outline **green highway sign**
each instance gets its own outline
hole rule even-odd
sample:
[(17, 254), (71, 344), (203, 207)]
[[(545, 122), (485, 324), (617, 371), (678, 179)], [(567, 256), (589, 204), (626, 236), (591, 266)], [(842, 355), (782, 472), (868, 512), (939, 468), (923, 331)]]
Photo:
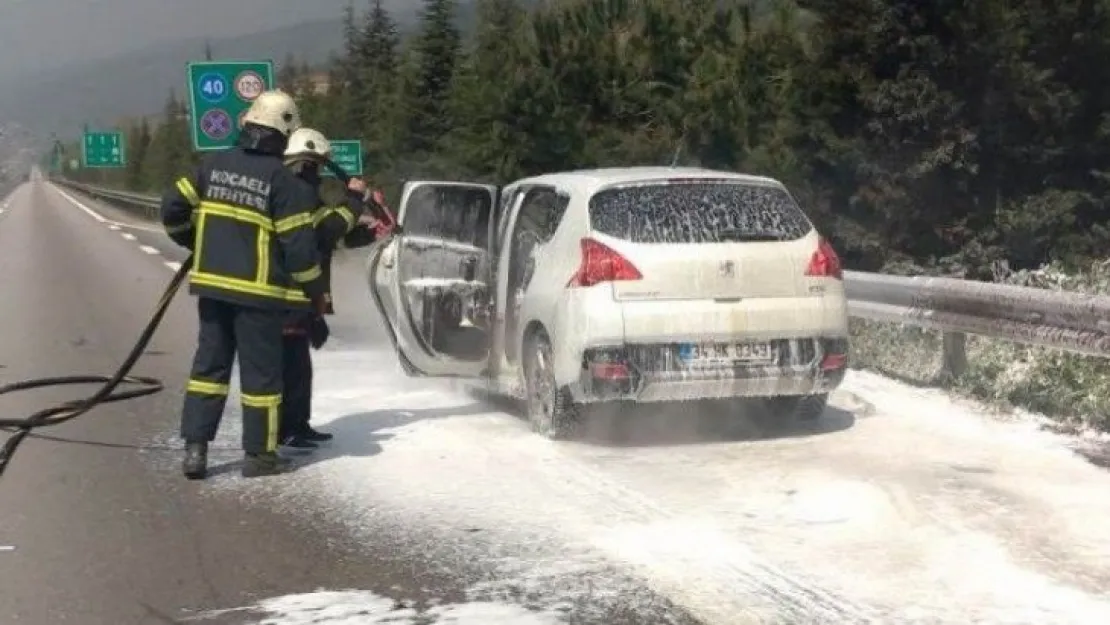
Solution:
[(256, 98), (274, 84), (272, 61), (204, 61), (188, 63), (187, 69), (193, 145), (199, 151), (208, 151), (224, 149), (232, 146), (241, 127), (241, 118)]
[[(364, 172), (362, 145), (361, 140), (336, 140), (330, 142), (332, 149), (332, 160), (350, 176), (362, 176)], [(325, 169), (324, 175), (335, 177), (333, 173)]]
[(84, 168), (121, 168), (125, 166), (124, 140), (121, 132), (85, 132), (82, 145), (82, 162)]

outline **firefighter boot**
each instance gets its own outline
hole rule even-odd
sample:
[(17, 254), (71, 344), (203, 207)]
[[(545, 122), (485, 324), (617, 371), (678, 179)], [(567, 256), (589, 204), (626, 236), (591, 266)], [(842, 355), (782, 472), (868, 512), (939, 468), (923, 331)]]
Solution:
[(325, 442), (333, 440), (333, 434), (318, 431), (310, 426), (306, 426), (304, 430), (299, 435), (304, 439), (313, 442)]
[(242, 476), (246, 478), (261, 477), (281, 474), (287, 472), (291, 467), (291, 462), (287, 459), (280, 456), (274, 452), (268, 452), (264, 453), (254, 454), (247, 453), (244, 457), (244, 463), (242, 467)]
[(301, 435), (292, 435), (285, 438), (283, 442), (283, 446), (298, 451), (307, 451), (319, 448), (319, 445), (312, 441)]
[(184, 476), (190, 480), (196, 480), (205, 479), (207, 472), (207, 457), (208, 447), (206, 442), (187, 442), (185, 446), (185, 454), (182, 467)]

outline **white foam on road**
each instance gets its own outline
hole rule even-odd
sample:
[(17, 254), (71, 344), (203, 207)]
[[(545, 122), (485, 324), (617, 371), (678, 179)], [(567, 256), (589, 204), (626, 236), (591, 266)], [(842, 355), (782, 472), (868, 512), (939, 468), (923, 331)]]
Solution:
[[(735, 625), (785, 620), (792, 623), (983, 623), (1080, 625), (1110, 622), (1110, 605), (1104, 592), (1110, 577), (1110, 526), (1095, 520), (1110, 518), (1110, 476), (1077, 458), (1054, 438), (1022, 422), (1004, 423), (985, 417), (979, 407), (854, 371), (844, 386), (863, 401), (836, 400), (825, 421), (843, 422), (837, 432), (775, 439), (630, 446), (549, 442), (533, 434), (517, 418), (480, 403), (449, 382), (403, 377), (390, 350), (323, 350), (316, 353), (314, 425), (337, 433), (337, 441), (289, 479), (242, 481), (236, 475), (216, 480), (210, 487), (302, 513), (306, 499), (280, 493), (311, 493), (317, 509), (348, 526), (352, 536), (373, 540), (382, 513), (409, 519), (412, 526), (451, 535), (477, 528), (473, 543), (436, 556), (444, 567), (482, 563), (491, 578), (470, 599), (504, 604), (525, 593), (541, 608), (626, 599), (643, 583), (709, 623)], [(237, 429), (230, 426), (220, 438), (228, 450), (237, 447)], [(658, 611), (642, 623), (667, 622)], [(649, 614), (647, 604), (628, 607)]]
[(355, 590), (322, 591), (271, 598), (243, 608), (209, 612), (188, 620), (202, 621), (236, 612), (251, 615), (251, 620), (243, 625), (503, 625), (560, 625), (567, 622), (558, 611), (532, 611), (516, 605), (491, 602), (478, 602), (438, 605), (425, 610), (399, 605), (397, 601), (368, 592)]

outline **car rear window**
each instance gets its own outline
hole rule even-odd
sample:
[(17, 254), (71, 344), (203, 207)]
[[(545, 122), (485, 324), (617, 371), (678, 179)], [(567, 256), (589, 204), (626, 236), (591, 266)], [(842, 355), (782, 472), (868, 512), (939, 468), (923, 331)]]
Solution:
[(637, 243), (704, 243), (796, 240), (806, 235), (813, 226), (789, 194), (780, 188), (727, 181), (698, 180), (692, 181), (640, 184), (599, 191), (591, 198), (589, 208), (592, 230), (617, 238)]

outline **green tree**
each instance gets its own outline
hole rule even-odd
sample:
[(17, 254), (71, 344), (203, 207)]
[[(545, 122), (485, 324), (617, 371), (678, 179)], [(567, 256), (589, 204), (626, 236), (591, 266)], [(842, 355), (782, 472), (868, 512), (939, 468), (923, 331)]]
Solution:
[(399, 71), (400, 57), (400, 38), (397, 25), (381, 0), (372, 0), (369, 10), (365, 17), (357, 51), (358, 66), (357, 117), (357, 132), (355, 136), (362, 138), (367, 166), (375, 170), (387, 170), (391, 167), (402, 136), (398, 127), (404, 120), (401, 107)]
[(147, 153), (152, 140), (151, 129), (147, 118), (143, 117), (130, 130), (127, 135), (128, 159), (127, 157), (125, 183), (128, 188), (146, 190), (149, 186), (145, 174), (144, 164), (147, 159)]
[(403, 103), (408, 115), (406, 127), (408, 134), (401, 148), (418, 158), (425, 159), (432, 155), (440, 145), (440, 139), (451, 129), (452, 121), (448, 116), (447, 102), (459, 57), (461, 44), (460, 34), (454, 22), (457, 6), (455, 0), (423, 0), (423, 7), (420, 17), (420, 29), (413, 42), (414, 64)]
[(519, 81), (525, 55), (520, 41), (525, 13), (517, 0), (478, 0), (474, 40), (453, 78), (449, 100), (450, 118), (454, 123), (444, 147), (453, 162), (460, 163), (466, 174), (494, 180), (510, 178), (519, 171), (521, 156), (518, 152), (529, 147), (520, 143), (516, 129), (522, 121), (511, 100), (510, 87)]
[(178, 99), (175, 92), (171, 90), (164, 107), (162, 116), (152, 135), (148, 150), (149, 167), (144, 167), (148, 173), (147, 181), (154, 189), (163, 189), (188, 170), (199, 158), (193, 154), (186, 105)]

